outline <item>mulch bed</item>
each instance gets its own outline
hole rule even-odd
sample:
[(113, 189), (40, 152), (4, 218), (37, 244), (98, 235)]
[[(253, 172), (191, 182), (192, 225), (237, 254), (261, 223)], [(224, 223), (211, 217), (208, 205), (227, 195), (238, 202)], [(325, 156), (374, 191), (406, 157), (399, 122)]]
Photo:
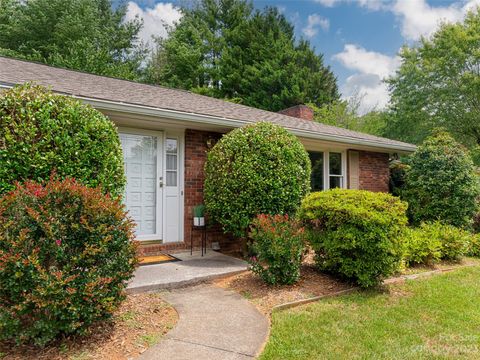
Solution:
[[(267, 285), (257, 276), (250, 271), (216, 280), (212, 281), (216, 286), (235, 291), (243, 296), (250, 301), (264, 314), (269, 315), (274, 307), (283, 304), (320, 296), (331, 295), (344, 290), (355, 288), (354, 284), (348, 283), (318, 271), (313, 264), (313, 258), (311, 252), (305, 260), (301, 270), (301, 278), (295, 285), (275, 286)], [(465, 266), (476, 265), (480, 265), (480, 259), (465, 258), (460, 263), (444, 262), (431, 266), (419, 266), (410, 268), (397, 275), (405, 275), (425, 272), (435, 270), (440, 270)]]
[(261, 279), (251, 272), (248, 272), (219, 279), (212, 282), (217, 286), (236, 291), (249, 300), (263, 313), (268, 315), (273, 307), (284, 303), (311, 298), (317, 296), (332, 294), (353, 287), (353, 285), (339, 280), (326, 274), (319, 273), (312, 264), (307, 263), (302, 266), (300, 279), (295, 285), (273, 286), (265, 284)]
[(178, 316), (174, 308), (162, 300), (161, 294), (133, 294), (128, 296), (126, 300), (115, 314), (112, 320), (92, 327), (89, 336), (73, 338), (68, 338), (58, 343), (42, 348), (31, 346), (14, 346), (4, 343), (0, 343), (0, 359), (45, 360), (87, 360), (91, 359), (100, 360), (121, 360), (134, 358), (144, 352), (147, 348), (160, 340), (161, 336), (170, 330), (176, 323)]

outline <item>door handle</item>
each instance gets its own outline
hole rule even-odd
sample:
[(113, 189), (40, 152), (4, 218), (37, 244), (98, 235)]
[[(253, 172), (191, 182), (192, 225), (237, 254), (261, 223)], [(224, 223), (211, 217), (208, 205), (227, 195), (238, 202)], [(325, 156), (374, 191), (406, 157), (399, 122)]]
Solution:
[(164, 184), (163, 183), (163, 177), (159, 177), (159, 187), (162, 188)]

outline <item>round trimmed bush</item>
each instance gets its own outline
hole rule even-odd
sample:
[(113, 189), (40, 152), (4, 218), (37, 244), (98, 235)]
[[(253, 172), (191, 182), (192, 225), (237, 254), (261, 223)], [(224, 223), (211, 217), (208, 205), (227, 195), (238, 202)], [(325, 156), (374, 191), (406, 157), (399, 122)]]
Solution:
[(362, 287), (369, 287), (377, 284), (384, 278), (394, 273), (399, 267), (403, 254), (403, 234), (406, 228), (407, 221), (406, 212), (407, 204), (392, 195), (384, 193), (376, 193), (360, 190), (331, 189), (327, 191), (311, 193), (303, 200), (298, 216), (308, 225), (311, 244), (316, 254), (316, 261), (319, 268), (355, 281)]
[(73, 334), (83, 334), (92, 323), (109, 317), (123, 299), (127, 280), (131, 278), (137, 262), (132, 221), (126, 217), (126, 213), (120, 200), (103, 194), (99, 188), (88, 188), (71, 179), (59, 180), (52, 179), (44, 185), (28, 181), (24, 184), (16, 183), (17, 188), (0, 199), (0, 340), (14, 340), (18, 343), (31, 342), (42, 345), (58, 337)]
[(115, 125), (103, 114), (73, 98), (54, 94), (43, 87), (26, 84), (4, 92), (0, 97), (0, 194), (13, 189), (15, 181), (33, 180), (37, 181), (48, 180), (53, 171), (60, 177), (73, 177), (86, 186), (93, 187), (101, 185), (104, 190), (115, 196), (122, 195), (125, 182), (122, 151)]
[(401, 193), (402, 198), (409, 203), (408, 214), (413, 224), (418, 224), (425, 222), (439, 221), (459, 227), (471, 227), (477, 208), (476, 200), (480, 193), (478, 178), (475, 173), (473, 163), (467, 151), (447, 133), (440, 131), (425, 141), (411, 157), (409, 162), (410, 168), (406, 175), (405, 186)]
[(240, 237), (244, 236), (249, 225), (257, 214), (293, 214), (298, 207), (303, 196), (309, 191), (311, 167), (309, 157), (303, 146), (296, 137), (277, 125), (265, 122), (261, 122), (234, 130), (226, 135), (209, 151), (205, 168), (206, 179), (204, 188), (205, 204), (209, 215), (211, 219), (221, 224), (224, 230)]

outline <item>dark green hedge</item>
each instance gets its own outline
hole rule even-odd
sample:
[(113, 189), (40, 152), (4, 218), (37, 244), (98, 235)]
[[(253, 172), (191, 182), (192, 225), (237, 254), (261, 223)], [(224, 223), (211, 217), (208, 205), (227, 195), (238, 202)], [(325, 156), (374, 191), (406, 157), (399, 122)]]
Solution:
[(303, 146), (296, 137), (277, 125), (265, 122), (261, 122), (234, 130), (223, 137), (208, 154), (205, 170), (206, 175), (204, 191), (206, 205), (209, 216), (215, 221), (221, 224), (226, 232), (230, 232), (238, 236), (245, 236), (245, 232), (253, 219), (259, 214), (291, 214), (295, 212), (305, 194), (309, 191), (311, 167), (309, 157)]
[(121, 147), (116, 128), (110, 120), (95, 109), (72, 98), (55, 94), (42, 87), (26, 84), (7, 91), (0, 95), (0, 194), (13, 189), (13, 182), (29, 179), (37, 181), (48, 180), (54, 170), (59, 177), (73, 177), (85, 185), (92, 187), (100, 185), (114, 196), (122, 194), (125, 182)]
[(474, 165), (467, 151), (446, 132), (438, 132), (426, 140), (411, 157), (409, 161), (410, 168), (406, 175), (404, 188), (401, 192), (401, 197), (409, 203), (408, 214), (413, 224), (424, 222), (438, 221), (460, 227), (471, 227), (477, 208), (476, 200), (480, 193), (478, 176), (474, 173)]

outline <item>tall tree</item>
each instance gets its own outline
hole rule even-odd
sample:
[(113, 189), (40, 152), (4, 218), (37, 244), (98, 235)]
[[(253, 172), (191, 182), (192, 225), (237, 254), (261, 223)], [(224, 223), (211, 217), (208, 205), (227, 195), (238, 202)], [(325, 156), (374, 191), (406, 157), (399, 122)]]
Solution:
[(137, 36), (142, 24), (139, 20), (125, 22), (126, 6), (122, 5), (114, 9), (111, 0), (0, 0), (0, 53), (4, 54), (94, 73), (130, 79), (138, 79), (140, 63), (145, 59), (146, 51), (138, 41)]
[(394, 77), (389, 80), (391, 95), (391, 106), (385, 134), (406, 141), (419, 143), (437, 127), (447, 128), (460, 142), (472, 149), (480, 146), (480, 11), (469, 13), (463, 23), (443, 24), (430, 39), (423, 38), (416, 46), (402, 48), (400, 55), (403, 63)]
[(336, 79), (329, 68), (324, 65), (322, 56), (317, 54), (307, 41), (296, 41), (293, 27), (276, 8), (267, 8), (262, 11), (253, 11), (252, 3), (242, 0), (202, 0), (193, 7), (183, 9), (184, 15), (175, 28), (170, 31), (168, 39), (158, 39), (158, 49), (149, 67), (149, 80), (153, 82), (191, 90), (216, 97), (234, 99), (244, 104), (275, 111), (298, 104), (310, 102), (319, 106), (338, 99)]

